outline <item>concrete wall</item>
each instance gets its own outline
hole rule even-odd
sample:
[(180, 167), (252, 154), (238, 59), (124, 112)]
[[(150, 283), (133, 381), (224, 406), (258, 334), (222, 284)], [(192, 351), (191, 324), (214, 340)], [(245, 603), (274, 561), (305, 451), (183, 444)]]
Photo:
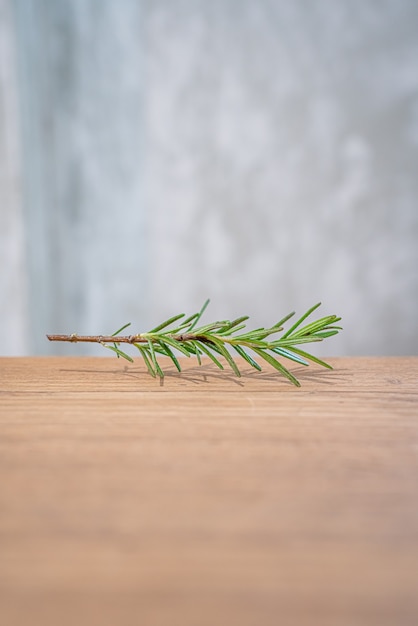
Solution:
[(207, 318), (250, 314), (256, 326), (273, 322), (289, 310), (302, 310), (321, 299), (324, 311), (343, 315), (345, 332), (316, 351), (323, 354), (418, 354), (418, 36), (418, 4), (413, 0), (211, 0), (61, 0), (0, 0), (0, 115), (1, 221), (0, 244), (2, 300), (0, 338), (4, 353), (81, 353), (81, 346), (47, 345), (44, 332), (107, 332), (130, 320), (139, 331), (173, 313), (195, 311), (208, 296), (212, 301)]
[(28, 349), (28, 329), (27, 268), (25, 251), (21, 188), (21, 169), (19, 143), (19, 118), (16, 77), (16, 64), (10, 2), (4, 0), (0, 0), (0, 354), (24, 354)]

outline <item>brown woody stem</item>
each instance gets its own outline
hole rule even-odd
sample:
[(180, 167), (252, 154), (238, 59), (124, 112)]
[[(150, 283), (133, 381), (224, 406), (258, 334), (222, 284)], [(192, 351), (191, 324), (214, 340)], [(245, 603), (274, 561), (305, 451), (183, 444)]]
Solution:
[(140, 335), (115, 336), (101, 335), (79, 335), (75, 334), (65, 335), (59, 335), (47, 335), (47, 337), (50, 341), (71, 342), (77, 343), (75, 342), (106, 343), (127, 343), (131, 344), (138, 343), (147, 343), (148, 339)]
[[(77, 343), (75, 342), (104, 343), (126, 343), (130, 344), (141, 343), (148, 343), (148, 340), (153, 338), (152, 334), (116, 336), (110, 335), (82, 335), (72, 334), (68, 335), (58, 334), (48, 334), (47, 337), (50, 341), (69, 342)], [(207, 337), (188, 333), (190, 334), (169, 335), (169, 337), (177, 341), (182, 342), (194, 340), (198, 340), (206, 342), (210, 341)]]

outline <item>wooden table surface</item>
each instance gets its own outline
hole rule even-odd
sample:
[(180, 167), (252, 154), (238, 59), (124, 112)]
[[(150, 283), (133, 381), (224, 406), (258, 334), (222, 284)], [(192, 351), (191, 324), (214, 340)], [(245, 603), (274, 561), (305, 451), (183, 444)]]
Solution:
[(206, 363), (201, 368), (188, 359), (181, 376), (169, 364), (163, 384), (149, 376), (140, 362), (130, 365), (114, 358), (43, 358), (0, 358), (0, 624), (7, 626), (25, 625), (246, 626), (416, 626), (418, 622), (418, 358), (330, 358), (335, 370), (293, 367), (303, 386), (297, 390), (272, 369), (260, 373), (244, 368), (241, 380)]

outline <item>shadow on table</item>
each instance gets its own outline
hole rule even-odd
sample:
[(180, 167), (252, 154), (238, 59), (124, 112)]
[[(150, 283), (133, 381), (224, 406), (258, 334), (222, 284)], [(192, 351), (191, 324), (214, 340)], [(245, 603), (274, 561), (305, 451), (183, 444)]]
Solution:
[[(298, 389), (279, 372), (268, 366), (260, 372), (247, 366), (240, 369), (242, 377), (237, 377), (233, 371), (228, 369), (220, 370), (210, 363), (185, 368), (180, 373), (175, 367), (170, 365), (164, 368), (164, 378), (157, 378), (153, 381), (146, 370), (139, 366), (124, 365), (120, 368), (86, 368), (62, 369), (63, 372), (98, 374), (102, 376), (122, 376), (143, 382), (145, 376), (150, 384), (154, 382), (156, 387), (169, 387), (171, 381), (176, 381), (177, 386), (191, 385), (195, 386), (202, 385), (206, 387), (215, 383), (218, 391), (220, 383), (225, 391), (229, 388), (245, 388), (249, 385), (256, 386), (260, 390), (274, 390), (281, 389), (294, 390)], [(307, 382), (329, 386), (342, 382), (346, 375), (347, 369), (330, 370), (312, 365), (308, 367), (297, 366), (291, 370), (301, 384), (302, 390)]]
[[(188, 368), (179, 373), (176, 369), (165, 369), (165, 377), (156, 381), (162, 388), (167, 380), (179, 380), (196, 385), (224, 382), (226, 385), (231, 384), (237, 387), (245, 388), (247, 382), (260, 383), (272, 383), (279, 384), (291, 389), (298, 389), (279, 372), (273, 369), (266, 369), (260, 372), (253, 369), (246, 368), (241, 370), (241, 377), (236, 376), (233, 372), (226, 369), (221, 371), (210, 363), (204, 365)], [(308, 369), (303, 367), (297, 367), (291, 370), (303, 387), (304, 383), (308, 382), (312, 382), (323, 385), (331, 385), (341, 381), (344, 375), (346, 370), (331, 370), (312, 366)], [(126, 366), (125, 373), (132, 376), (138, 377), (143, 375), (143, 370), (134, 372), (129, 366)]]

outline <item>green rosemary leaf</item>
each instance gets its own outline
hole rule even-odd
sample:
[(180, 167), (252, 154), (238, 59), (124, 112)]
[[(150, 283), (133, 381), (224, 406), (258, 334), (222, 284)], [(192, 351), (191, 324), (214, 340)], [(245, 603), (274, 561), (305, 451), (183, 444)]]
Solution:
[(118, 357), (121, 357), (133, 363), (134, 362), (132, 358), (127, 354), (121, 350), (117, 347), (116, 347), (106, 344), (101, 344), (106, 348), (111, 350), (116, 353)]
[(235, 327), (230, 331), (226, 332), (222, 332), (222, 335), (225, 336), (230, 336), (234, 335), (235, 337), (234, 333), (236, 333), (241, 330), (246, 328), (246, 324), (242, 324)]
[(236, 375), (240, 378), (241, 374), (234, 360), (231, 355), (225, 347), (223, 343), (215, 337), (211, 337), (211, 342), (217, 347), (218, 351), (226, 360)]
[(201, 365), (201, 353), (198, 346), (197, 342), (193, 342), (193, 345), (195, 349), (195, 355), (196, 355), (199, 366)]
[(231, 332), (235, 332), (239, 329), (237, 327), (241, 328), (245, 328), (245, 325), (242, 325), (242, 321), (243, 322), (249, 319), (249, 316), (242, 316), (230, 322), (227, 322), (224, 327), (221, 328), (219, 332), (223, 334), (230, 334)]
[(156, 378), (156, 373), (153, 367), (146, 347), (140, 344), (136, 343), (134, 344), (133, 344), (140, 352), (143, 359), (148, 370), (148, 371), (152, 377)]
[(179, 372), (181, 372), (181, 368), (180, 364), (178, 360), (172, 351), (169, 346), (160, 339), (159, 344), (162, 349), (163, 352), (172, 360), (176, 367)]
[(196, 349), (194, 345), (194, 341), (192, 340), (188, 340), (183, 343), (184, 348), (189, 352), (189, 355), (191, 355), (195, 356), (196, 354)]
[(200, 327), (196, 328), (194, 332), (195, 332), (196, 335), (203, 335), (207, 333), (212, 331), (221, 329), (225, 324), (227, 322), (223, 321), (219, 321)]
[(271, 335), (279, 332), (283, 330), (282, 327), (272, 327), (265, 330), (265, 333), (264, 338), (262, 334), (259, 335), (259, 338), (262, 339), (266, 338)]
[(294, 375), (284, 366), (272, 356), (266, 352), (260, 349), (254, 348), (254, 352), (264, 359), (277, 370), (281, 373), (296, 386), (300, 387), (300, 383)]
[(297, 345), (307, 343), (311, 343), (318, 342), (322, 341), (322, 338), (315, 335), (309, 335), (305, 337), (301, 336), (300, 338), (299, 336), (294, 338), (293, 336), (287, 339), (281, 338), (276, 341), (272, 342), (269, 347), (272, 349), (275, 347), (292, 347), (293, 345)]
[(183, 328), (190, 325), (195, 319), (199, 317), (199, 313), (194, 313), (194, 314), (190, 316), (183, 321), (179, 327), (179, 328)]
[(261, 328), (253, 331), (249, 331), (246, 333), (238, 335), (234, 335), (234, 339), (242, 341), (249, 340), (256, 340), (254, 339), (262, 340), (267, 337), (270, 333), (269, 330), (263, 329), (265, 328)]
[(290, 335), (292, 338), (297, 337), (309, 335), (314, 335), (318, 331), (325, 329), (328, 326), (333, 323), (337, 320), (336, 316), (328, 316), (315, 321), (314, 321), (295, 332)]
[(275, 346), (277, 342), (267, 342), (263, 340), (259, 340), (257, 339), (251, 340), (251, 338), (242, 340), (239, 338), (225, 338), (225, 342), (232, 346), (240, 345), (250, 349), (254, 346), (259, 348), (268, 350)]
[(302, 365), (307, 366), (309, 365), (307, 361), (303, 359), (299, 356), (290, 351), (283, 348), (275, 348), (271, 351), (274, 352), (274, 353), (289, 359)]
[(338, 334), (339, 330), (341, 330), (341, 328), (337, 329), (337, 328), (333, 329), (330, 329), (326, 331), (320, 332), (315, 333), (315, 336), (324, 339), (335, 335)]
[(175, 349), (176, 349), (186, 356), (190, 358), (190, 352), (187, 348), (186, 350), (186, 345), (175, 339), (171, 336), (167, 335), (164, 334), (164, 342), (168, 344)]
[(131, 322), (129, 322), (124, 325), (112, 334), (112, 336), (114, 336), (118, 335), (124, 330), (131, 325)]
[(295, 312), (293, 311), (285, 316), (275, 324), (274, 324), (273, 328), (279, 328), (283, 326), (283, 324), (295, 315)]
[(298, 348), (292, 348), (292, 351), (296, 353), (302, 357), (307, 359), (320, 365), (328, 369), (334, 369), (331, 365), (315, 356), (302, 350)]
[(173, 323), (178, 320), (184, 317), (186, 315), (184, 314), (178, 314), (180, 315), (176, 315), (165, 321), (160, 324), (147, 333), (148, 334), (153, 334), (157, 333)]
[(258, 363), (242, 348), (238, 345), (232, 345), (232, 346), (240, 356), (246, 360), (251, 366), (259, 371), (262, 371), (262, 369)]
[(248, 333), (234, 336), (237, 338), (244, 339), (248, 337), (251, 338), (256, 338), (262, 340), (271, 335), (280, 332), (283, 328), (274, 326), (270, 328), (261, 328), (254, 331), (249, 331)]
[(149, 350), (151, 357), (152, 363), (155, 370), (161, 379), (162, 378), (164, 377), (164, 374), (157, 360), (156, 355), (154, 348), (153, 342), (149, 339), (148, 340), (148, 344)]
[(160, 355), (167, 356), (167, 354), (165, 350), (162, 347), (157, 339), (153, 341), (154, 350), (156, 354)]
[(198, 343), (200, 350), (206, 354), (215, 364), (219, 369), (224, 370), (223, 366), (220, 362), (206, 346), (203, 342), (199, 341)]
[(314, 311), (319, 307), (321, 303), (317, 303), (317, 304), (310, 308), (305, 314), (301, 316), (293, 326), (283, 335), (283, 339), (284, 339), (291, 335), (296, 328), (299, 327), (302, 322)]
[(184, 348), (188, 351), (190, 355), (196, 356), (197, 352), (197, 348), (195, 340), (189, 339), (183, 343)]
[(212, 337), (213, 336), (209, 335), (203, 339), (204, 342), (207, 347), (211, 347), (209, 348), (214, 351), (221, 356), (223, 356), (223, 355), (217, 344), (212, 341)]
[(191, 331), (196, 325), (201, 318), (207, 307), (210, 301), (211, 300), (207, 299), (200, 311), (196, 316), (191, 326), (190, 325), (189, 331)]

